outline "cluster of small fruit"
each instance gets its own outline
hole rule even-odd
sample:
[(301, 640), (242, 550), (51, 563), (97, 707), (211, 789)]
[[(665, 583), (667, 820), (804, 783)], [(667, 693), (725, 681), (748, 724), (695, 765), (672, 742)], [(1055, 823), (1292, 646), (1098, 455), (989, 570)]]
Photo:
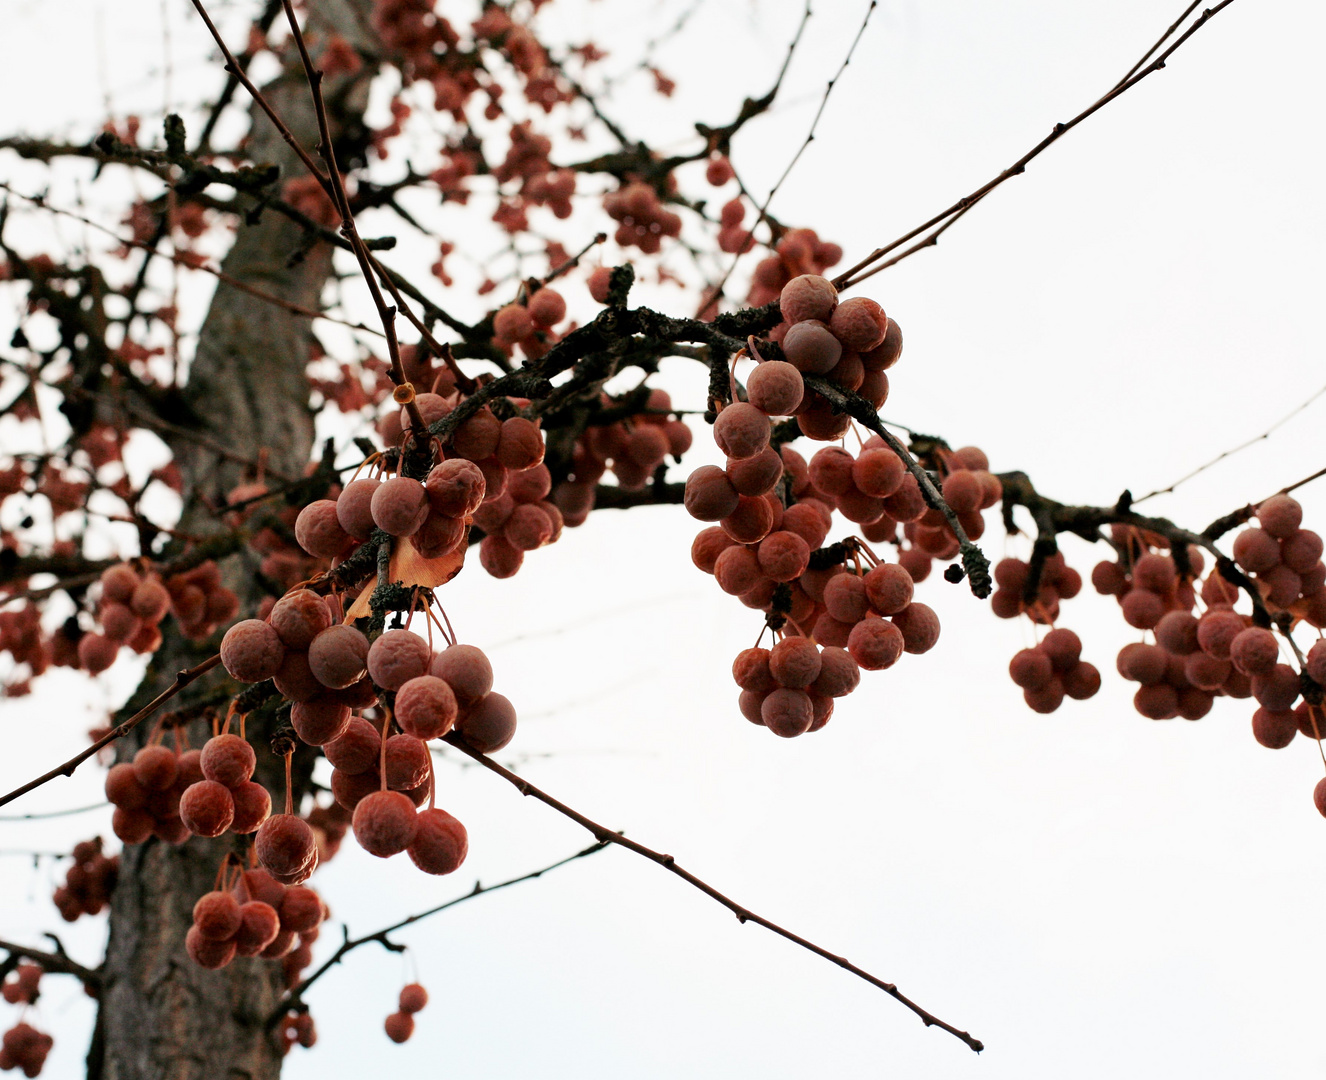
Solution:
[[(222, 665), (240, 682), (256, 682), (273, 677), (283, 695), (292, 687), (279, 676), (291, 655), (302, 656), (314, 686), (297, 686), (290, 720), (301, 740), (321, 748), (333, 767), (332, 790), (339, 805), (353, 812), (352, 827), (359, 844), (375, 856), (388, 857), (404, 850), (425, 873), (448, 874), (462, 863), (468, 846), (464, 828), (455, 818), (436, 807), (415, 812), (432, 791), (431, 758), (426, 743), (455, 729), (475, 748), (488, 753), (504, 747), (514, 735), (517, 715), (508, 698), (492, 691), (493, 672), (485, 654), (474, 646), (453, 644), (435, 655), (426, 639), (406, 629), (387, 630), (372, 643), (355, 626), (330, 624), (327, 606), (310, 590), (297, 590), (278, 601), (268, 621), (246, 620), (228, 630), (221, 647)], [(316, 845), (309, 824), (287, 813), (269, 819), (257, 830), (258, 861), (276, 876), (305, 873), (304, 857), (316, 861)], [(380, 695), (384, 704), (381, 734), (367, 719), (352, 714), (375, 703)], [(349, 687), (360, 687), (363, 697), (353, 704), (343, 697)], [(307, 641), (307, 653), (286, 651)], [(400, 732), (390, 735), (393, 719)]]
[(567, 305), (560, 292), (545, 286), (532, 291), (524, 303), (517, 302), (506, 305), (496, 311), (493, 317), (494, 343), (509, 354), (517, 344), (527, 359), (536, 359), (544, 355), (559, 338), (552, 328), (566, 316)]
[[(686, 484), (685, 503), (693, 517), (718, 524), (702, 530), (692, 546), (692, 559), (699, 568), (713, 574), (720, 588), (760, 611), (780, 638), (768, 651), (758, 646), (740, 653), (733, 668), (744, 716), (787, 738), (822, 727), (832, 712), (832, 699), (850, 692), (859, 683), (859, 669), (880, 670), (894, 665), (904, 651), (923, 653), (937, 642), (940, 622), (929, 606), (913, 601), (914, 575), (906, 565), (881, 562), (862, 540), (854, 537), (825, 550), (835, 510), (862, 529), (868, 539), (897, 541), (897, 524), (918, 522), (928, 512), (918, 484), (898, 455), (878, 435), (865, 442), (857, 457), (841, 447), (822, 447), (808, 463), (794, 449), (770, 446), (771, 416), (794, 414), (803, 398), (802, 369), (786, 360), (761, 362), (748, 379), (748, 400), (725, 406), (714, 421), (714, 439), (727, 458), (726, 467), (702, 466), (693, 472)], [(840, 319), (839, 334), (856, 345), (881, 348), (891, 325), (872, 302), (838, 304), (832, 285), (824, 279), (802, 275), (783, 288), (784, 353), (805, 364), (798, 333), (825, 353), (818, 373), (835, 369), (845, 355), (829, 321), (802, 317), (810, 314)], [(930, 555), (913, 547), (917, 572), (921, 578), (929, 571)], [(831, 434), (801, 425), (803, 432), (827, 439), (843, 434), (837, 426)]]
[(843, 252), (839, 245), (821, 240), (815, 230), (808, 228), (789, 229), (777, 242), (772, 253), (758, 262), (754, 268), (747, 303), (751, 306), (761, 306), (779, 298), (782, 289), (796, 276), (808, 274), (819, 275), (841, 260)]
[(281, 1020), (278, 1026), (278, 1033), (282, 1043), (281, 1050), (283, 1055), (287, 1054), (293, 1046), (297, 1044), (306, 1049), (316, 1045), (317, 1033), (314, 1019), (309, 1011), (291, 1010)]
[(101, 837), (81, 842), (74, 846), (72, 853), (73, 864), (66, 873), (65, 883), (54, 890), (53, 902), (65, 921), (74, 922), (82, 915), (96, 916), (108, 904), (118, 876), (119, 857), (104, 855)]
[(1024, 598), (1030, 571), (1030, 564), (1017, 558), (1004, 558), (994, 568), (995, 590), (990, 599), (992, 614), (1008, 620), (1025, 613), (1033, 623), (1052, 626), (1059, 617), (1060, 601), (1071, 599), (1078, 595), (1082, 587), (1082, 576), (1067, 564), (1061, 552), (1055, 551), (1043, 560), (1035, 597), (1029, 602)]
[[(680, 235), (682, 220), (676, 213), (665, 209), (655, 189), (643, 181), (633, 181), (606, 195), (603, 201), (604, 209), (612, 220), (619, 222), (614, 234), (615, 243), (624, 248), (637, 245), (644, 254), (655, 254), (661, 251), (663, 237), (675, 238)], [(675, 181), (669, 173), (669, 184), (675, 187)]]
[(0, 987), (0, 994), (6, 1003), (24, 1005), (34, 1003), (40, 994), (39, 983), (44, 971), (41, 966), (30, 962), (20, 962), (10, 977), (7, 977)]
[(111, 767), (106, 776), (104, 788), (106, 796), (113, 806), (112, 830), (124, 844), (138, 844), (153, 836), (167, 843), (182, 844), (191, 834), (179, 815), (180, 800), (186, 788), (203, 777), (200, 761), (201, 751), (172, 749), (154, 741), (139, 750), (132, 761), (121, 762)]
[(407, 1041), (413, 1033), (415, 1025), (414, 1015), (422, 1010), (427, 1005), (428, 997), (426, 989), (418, 983), (411, 983), (402, 988), (398, 1001), (398, 1011), (387, 1016), (384, 1023), (385, 1032), (392, 1041), (399, 1044)]
[(1091, 698), (1101, 687), (1100, 671), (1091, 663), (1081, 660), (1082, 641), (1075, 632), (1066, 628), (1054, 628), (1034, 647), (1021, 650), (1010, 661), (1009, 672), (1013, 682), (1024, 690), (1024, 699), (1029, 707), (1040, 713), (1052, 713), (1061, 705), (1065, 696), (1077, 700)]
[(21, 1069), (25, 1076), (31, 1078), (40, 1075), (46, 1059), (53, 1045), (53, 1037), (39, 1031), (25, 1021), (21, 1021), (5, 1032), (0, 1043), (0, 1070)]
[(41, 609), (34, 603), (28, 602), (0, 611), (0, 653), (9, 652), (15, 665), (26, 665), (29, 674), (24, 678), (10, 678), (0, 690), (6, 696), (21, 696), (31, 692), (32, 679), (43, 674), (53, 664), (76, 667), (80, 665), (75, 642), (61, 626), (48, 640), (43, 630)]
[[(408, 542), (426, 559), (440, 559), (464, 548), (469, 524), (486, 504), (492, 504), (484, 518), (489, 527), (480, 547), (480, 562), (491, 575), (502, 578), (513, 576), (523, 563), (524, 552), (556, 541), (563, 525), (559, 509), (547, 500), (552, 480), (542, 464), (545, 448), (542, 434), (536, 422), (516, 414), (502, 421), (485, 405), (458, 425), (451, 438), (449, 457), (435, 465), (422, 482), (407, 476), (357, 478), (346, 485), (336, 500), (316, 500), (301, 510), (294, 528), (302, 549), (318, 559), (342, 560), (378, 529)], [(459, 401), (430, 392), (413, 398), (425, 423), (430, 425), (453, 411)], [(402, 430), (411, 431), (409, 418), (402, 409)], [(529, 403), (523, 399), (505, 399), (514, 408)]]
[[(1126, 623), (1153, 634), (1154, 642), (1133, 642), (1120, 649), (1116, 666), (1121, 676), (1140, 685), (1133, 698), (1136, 711), (1149, 719), (1199, 719), (1209, 713), (1216, 695), (1245, 699), (1253, 694), (1252, 676), (1231, 658), (1234, 639), (1253, 627), (1251, 617), (1234, 612), (1239, 590), (1214, 569), (1201, 584), (1201, 598), (1206, 610), (1199, 616), (1193, 613), (1198, 595), (1195, 583), (1205, 564), (1200, 552), (1190, 546), (1184, 550), (1188, 573), (1181, 573), (1165, 539), (1133, 527), (1114, 527), (1113, 538), (1120, 559), (1096, 565), (1091, 580), (1100, 593), (1116, 596)], [(1244, 639), (1240, 652), (1255, 638), (1262, 649), (1269, 638), (1272, 669), (1278, 652), (1274, 636), (1267, 630)], [(1297, 696), (1297, 677), (1286, 667), (1294, 684), (1293, 696), (1281, 706), (1286, 709)]]
[(193, 907), (193, 921), (185, 940), (186, 950), (193, 961), (208, 969), (224, 968), (237, 957), (257, 957), (282, 960), (285, 986), (289, 989), (298, 983), (301, 971), (312, 962), (311, 944), (318, 937), (320, 924), (329, 916), (325, 904), (315, 890), (303, 885), (285, 886), (262, 868), (243, 869), (233, 863), (234, 856), (225, 857), (216, 889), (201, 896)]
[(93, 675), (108, 669), (123, 645), (142, 655), (156, 651), (162, 640), (159, 624), (168, 612), (174, 614), (184, 634), (197, 641), (207, 637), (238, 612), (238, 597), (222, 585), (216, 563), (208, 561), (189, 571), (172, 576), (164, 582), (152, 570), (142, 573), (131, 563), (120, 563), (106, 569), (100, 577), (101, 593), (97, 616), (101, 631), (85, 633), (79, 639), (77, 649), (80, 666)]
[[(567, 477), (554, 488), (552, 499), (561, 512), (566, 526), (577, 527), (586, 521), (595, 504), (596, 485), (606, 472), (611, 471), (622, 491), (642, 491), (669, 454), (678, 458), (691, 447), (693, 436), (688, 424), (673, 415), (670, 395), (662, 389), (651, 389), (642, 410), (634, 416), (607, 424), (587, 427), (577, 440), (572, 455), (571, 469)], [(608, 411), (618, 404), (605, 394), (601, 400), (602, 407)]]
[[(1003, 495), (1002, 482), (989, 469), (988, 457), (978, 447), (965, 447), (957, 450), (937, 449), (932, 454), (942, 475), (941, 494), (968, 538), (973, 541), (980, 539), (985, 527), (982, 511), (998, 505)], [(941, 511), (928, 508), (908, 531), (908, 536), (919, 549), (940, 560), (951, 560), (959, 554), (960, 545), (955, 532)]]
[[(19, 1068), (28, 1078), (38, 1076), (53, 1045), (53, 1039), (21, 1019), (0, 1038), (0, 1070), (8, 1071)], [(38, 965), (25, 962), (17, 965), (12, 978), (6, 980), (0, 990), (5, 1002), (27, 1006), (34, 1003), (39, 995), (39, 983), (44, 970)]]
[(241, 835), (256, 832), (269, 817), (271, 810), (271, 798), (266, 788), (252, 780), (256, 764), (256, 755), (251, 745), (241, 736), (224, 731), (205, 742), (198, 759), (203, 778), (194, 781), (182, 793), (179, 804), (179, 815), (192, 835), (214, 838), (228, 831)]

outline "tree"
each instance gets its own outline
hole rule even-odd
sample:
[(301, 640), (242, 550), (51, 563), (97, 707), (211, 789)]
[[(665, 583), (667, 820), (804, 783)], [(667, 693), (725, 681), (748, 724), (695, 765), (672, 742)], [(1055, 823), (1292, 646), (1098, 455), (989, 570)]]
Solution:
[[(62, 660), (96, 673), (124, 638), (153, 659), (124, 717), (139, 717), (179, 670), (197, 672), (165, 706), (170, 728), (199, 747), (214, 726), (242, 724), (277, 810), (286, 793), (323, 833), (324, 845), (346, 824), (326, 804), (312, 812), (315, 750), (293, 736), (320, 720), (282, 699), (306, 696), (283, 674), (274, 689), (264, 663), (300, 651), (290, 635), (257, 634), (256, 690), (240, 689), (214, 669), (222, 631), (237, 616), (265, 616), (264, 601), (310, 581), (321, 591), (343, 590), (366, 640), (426, 601), (418, 589), (442, 584), (465, 550), (456, 524), (472, 514), (470, 575), (519, 569), (519, 548), (543, 546), (564, 520), (572, 527), (591, 507), (634, 507), (683, 500), (663, 460), (686, 445), (689, 429), (647, 382), (636, 392), (600, 397), (606, 380), (624, 367), (652, 376), (664, 355), (708, 365), (708, 399), (701, 411), (734, 462), (746, 503), (718, 471), (692, 474), (690, 506), (703, 520), (726, 518), (696, 549), (699, 563), (728, 555), (716, 578), (767, 615), (764, 639), (785, 634), (772, 673), (763, 654), (745, 655), (739, 681), (747, 685), (745, 707), (779, 734), (795, 735), (826, 705), (801, 693), (830, 654), (842, 665), (838, 690), (850, 689), (856, 666), (788, 631), (814, 617), (814, 638), (868, 667), (892, 666), (904, 642), (913, 653), (931, 646), (935, 629), (922, 601), (898, 617), (935, 555), (980, 598), (990, 592), (985, 559), (965, 535), (985, 528), (978, 508), (1026, 508), (1038, 539), (1025, 565), (1003, 564), (995, 614), (1049, 624), (1082, 583), (1054, 557), (1062, 532), (1095, 538), (1112, 527), (1117, 569), (1101, 571), (1098, 585), (1123, 597), (1125, 618), (1161, 644), (1132, 648), (1124, 669), (1143, 683), (1137, 707), (1154, 717), (1209, 709), (1218, 687), (1244, 697), (1253, 674), (1268, 679), (1261, 736), (1272, 744), (1309, 732), (1317, 717), (1308, 705), (1285, 718), (1301, 687), (1316, 701), (1313, 682), (1267, 665), (1259, 651), (1275, 625), (1292, 642), (1284, 612), (1316, 624), (1319, 588), (1271, 578), (1278, 562), (1300, 576), (1315, 573), (1317, 553), (1285, 554), (1285, 543), (1313, 546), (1284, 502), (1226, 560), (1218, 542), (1251, 519), (1253, 507), (1237, 510), (1203, 533), (1138, 514), (1126, 498), (1102, 507), (1062, 506), (1041, 497), (1022, 474), (991, 478), (980, 452), (954, 451), (941, 439), (911, 436), (905, 448), (878, 419), (887, 385), (877, 375), (898, 357), (886, 325), (867, 301), (835, 299), (804, 278), (778, 303), (778, 291), (796, 275), (826, 272), (837, 251), (805, 230), (793, 230), (761, 209), (761, 196), (735, 198), (718, 215), (677, 178), (705, 164), (708, 184), (733, 191), (726, 152), (743, 127), (778, 101), (774, 92), (750, 100), (728, 125), (702, 129), (694, 147), (669, 159), (632, 140), (580, 83), (594, 56), (542, 41), (523, 27), (536, 13), (488, 8), (476, 30), (430, 23), (414, 5), (319, 4), (308, 10), (314, 63), (329, 75), (319, 92), (338, 171), (314, 153), (320, 126), (307, 68), (286, 37), (286, 12), (270, 5), (257, 20), (285, 67), (260, 96), (304, 150), (295, 153), (261, 111), (241, 155), (211, 150), (221, 126), (171, 122), (150, 139), (124, 124), (89, 144), (9, 139), (4, 145), (27, 159), (91, 158), (108, 171), (127, 167), (161, 185), (131, 213), (133, 240), (115, 262), (110, 253), (5, 251), (16, 293), (37, 315), (14, 341), (18, 417), (40, 406), (36, 381), (60, 393), (70, 437), (59, 451), (15, 458), (11, 495), (25, 505), (43, 496), (54, 511), (118, 503), (138, 545), (135, 579), (93, 556), (96, 526), (70, 544), (65, 534), (24, 526), (7, 564), (11, 651), (33, 673)], [(233, 836), (165, 844), (173, 826), (158, 822), (159, 837), (126, 845), (112, 902), (106, 964), (89, 981), (101, 982), (101, 1013), (90, 1062), (93, 1073), (152, 1076), (169, 1063), (202, 1055), (218, 1071), (271, 1075), (282, 1047), (268, 1020), (299, 1016), (302, 997), (281, 998), (295, 964), (237, 960), (217, 973), (181, 961), (194, 903), (249, 845)], [(408, 228), (417, 189), (466, 205), (470, 176), (492, 175), (504, 193), (493, 218), (518, 244), (539, 241), (546, 267), (517, 272), (488, 292), (494, 308), (470, 324), (434, 304), (429, 288), (378, 269), (389, 248), (360, 241), (349, 224), (375, 209), (394, 209)], [(498, 497), (455, 513), (449, 487), (432, 501), (431, 544), (407, 540), (415, 519), (393, 526), (386, 507), (370, 519), (398, 538), (362, 529), (358, 549), (332, 570), (326, 561), (347, 555), (324, 499), (366, 463), (414, 480), (396, 484), (401, 499), (421, 498), (411, 483), (431, 475), (437, 448), (400, 430), (427, 423), (455, 461), (478, 459), (486, 486), (498, 488), (494, 457), (534, 482), (518, 512)], [(773, 473), (762, 476), (764, 446), (796, 434), (838, 438), (851, 418), (887, 442), (852, 464), (845, 453), (819, 455), (814, 488), (863, 528), (860, 548), (808, 520), (755, 550), (729, 541), (762, 542), (776, 512), (759, 493), (778, 484), (782, 502), (811, 506), (796, 457), (774, 455)], [(443, 162), (430, 176), (373, 159), (391, 153), (393, 131), (370, 129), (367, 87), (381, 62), (419, 91), (430, 83), (438, 110), (461, 110)], [(639, 276), (653, 255), (685, 227), (702, 229), (727, 257), (698, 262), (690, 306), (667, 314), (637, 305), (630, 270), (608, 271), (632, 255)], [(150, 268), (200, 262), (185, 237), (238, 224), (190, 362), (176, 366), (186, 322)], [(1073, 697), (1095, 691), (1090, 665), (1076, 665), (1076, 644), (1063, 627), (1020, 656), (1015, 674), (1034, 708), (1052, 709), (1066, 680)], [(144, 506), (153, 488), (124, 482), (116, 475), (131, 430), (156, 430), (169, 447), (178, 479), (180, 514), (170, 526)], [(559, 247), (525, 226), (551, 216), (569, 217), (580, 183), (604, 181), (618, 254)], [(311, 388), (346, 413), (382, 411), (381, 442), (314, 448), (308, 364), (346, 365)], [(1184, 616), (1195, 604), (1175, 583), (1201, 575), (1188, 546), (1207, 546), (1203, 621), (1256, 655), (1232, 675), (1223, 652), (1231, 641), (1194, 651)], [(563, 158), (543, 134), (579, 108), (608, 140), (604, 152)], [(935, 240), (993, 187), (983, 186), (862, 270)], [(541, 509), (538, 469), (515, 469), (529, 462), (527, 417), (541, 420), (556, 510)], [(565, 319), (562, 281), (585, 276), (603, 308), (573, 330)], [(895, 523), (931, 516), (901, 535), (899, 562), (866, 576), (831, 574), (844, 564), (866, 569), (868, 550), (899, 536)], [(733, 399), (747, 392), (780, 417), (795, 406), (778, 395), (819, 394), (801, 424), (768, 430), (758, 410)], [(1180, 21), (1129, 78), (1141, 81), (1213, 17)], [(1160, 653), (1209, 657), (1221, 678), (1191, 686), (1155, 667), (1177, 663)], [(114, 740), (121, 762), (161, 740), (160, 710)], [(448, 745), (472, 756), (502, 743), (466, 713)], [(380, 333), (331, 291), (382, 289)], [(725, 287), (735, 256), (759, 243), (751, 292)], [(357, 325), (339, 354), (310, 312)], [(76, 605), (72, 621), (35, 628), (51, 598)], [(375, 721), (407, 721), (385, 677)], [(870, 374), (837, 363), (844, 343), (872, 356)], [(1244, 592), (1239, 610), (1258, 624), (1220, 610), (1228, 584)], [(532, 113), (527, 125), (504, 102), (523, 93)], [(459, 467), (440, 479), (462, 487), (475, 470)], [(615, 484), (585, 478), (611, 461)], [(743, 350), (767, 363), (729, 368)], [(49, 972), (72, 963), (41, 949)], [(364, 275), (332, 280), (336, 246), (343, 271)], [(403, 414), (382, 404), (395, 383)], [(867, 614), (855, 643), (842, 627)], [(1102, 100), (1104, 105), (1138, 84), (1126, 80)], [(400, 560), (407, 549), (431, 555), (423, 564)], [(1170, 617), (1174, 640), (1159, 638), (1161, 616)], [(389, 342), (397, 329), (413, 343), (398, 351)], [(37, 207), (45, 214), (69, 213), (51, 199)], [(595, 842), (622, 842), (592, 824)], [(446, 284), (445, 246), (434, 273)]]

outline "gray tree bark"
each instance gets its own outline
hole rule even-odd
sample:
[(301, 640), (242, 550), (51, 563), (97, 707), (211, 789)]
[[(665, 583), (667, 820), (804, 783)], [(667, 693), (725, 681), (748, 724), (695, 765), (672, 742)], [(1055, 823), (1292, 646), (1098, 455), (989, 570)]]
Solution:
[[(280, 1075), (281, 1041), (267, 1023), (284, 987), (280, 960), (238, 959), (221, 971), (202, 970), (188, 958), (184, 943), (196, 899), (211, 888), (225, 852), (243, 850), (246, 842), (227, 836), (215, 840), (193, 839), (177, 848), (153, 839), (124, 849), (113, 902), (99, 1013), (87, 1065), (91, 1080), (272, 1080)], [(220, 282), (203, 325), (185, 392), (208, 438), (252, 458), (264, 449), (273, 470), (298, 477), (310, 459), (314, 431), (306, 370), (310, 353), (310, 321)], [(254, 224), (242, 224), (223, 266), (225, 274), (310, 309), (317, 309), (331, 270), (331, 251), (324, 242), (308, 248), (301, 229), (269, 210)], [(224, 527), (208, 506), (224, 505), (225, 494), (245, 479), (241, 466), (182, 438), (172, 446), (184, 480), (182, 530), (204, 535)], [(306, 148), (317, 144), (316, 119), (304, 71), (290, 68), (263, 92)], [(351, 42), (368, 48), (370, 0), (310, 0), (308, 26), (313, 40), (334, 29)], [(169, 632), (128, 710), (149, 699), (179, 670), (214, 652)], [(360, 138), (368, 79), (367, 68), (351, 80), (328, 81), (335, 137)], [(255, 107), (247, 152), (253, 161), (279, 163), (283, 179), (301, 176), (305, 169), (271, 124)], [(222, 563), (223, 578), (240, 595), (242, 612), (252, 612), (261, 598), (252, 553), (240, 552)], [(282, 766), (251, 727), (260, 764), (257, 778), (268, 786), (278, 811), (285, 797)], [(227, 678), (220, 669), (188, 689), (184, 703), (214, 694)], [(120, 759), (130, 758), (151, 733), (149, 723), (119, 745)], [(206, 721), (189, 728), (191, 745), (198, 746), (211, 734)]]

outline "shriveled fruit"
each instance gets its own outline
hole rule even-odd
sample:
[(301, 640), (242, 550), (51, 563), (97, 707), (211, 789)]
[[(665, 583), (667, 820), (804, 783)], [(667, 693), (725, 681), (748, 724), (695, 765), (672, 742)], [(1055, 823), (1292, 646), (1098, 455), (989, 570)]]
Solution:
[(319, 633), (310, 645), (308, 653), (308, 666), (315, 678), (325, 687), (340, 689), (352, 686), (365, 672), (369, 643), (360, 631), (348, 625), (337, 624)]
[(398, 691), (395, 704), (397, 721), (405, 733), (422, 740), (437, 738), (448, 732), (456, 721), (458, 710), (457, 699), (450, 685), (442, 679), (429, 675), (421, 675), (406, 682)]
[[(439, 875), (451, 873), (463, 863), (468, 850), (468, 836), (463, 824), (453, 816), (439, 808), (431, 808), (417, 814), (415, 835), (407, 849), (410, 859), (421, 870), (430, 874)], [(417, 1008), (405, 1010), (412, 1012), (422, 1008), (422, 1003)], [(402, 1008), (405, 1009), (405, 997), (402, 993)]]
[(397, 791), (378, 791), (362, 799), (355, 808), (352, 827), (356, 840), (369, 853), (378, 857), (386, 858), (405, 850), (414, 838), (417, 826), (415, 809), (408, 797)]
[(231, 676), (241, 682), (253, 683), (272, 678), (280, 668), (286, 651), (277, 633), (268, 623), (253, 619), (236, 622), (223, 637), (220, 648), (222, 664)]
[(492, 753), (506, 746), (514, 736), (517, 723), (516, 711), (508, 698), (498, 693), (490, 692), (462, 712), (455, 727), (471, 746), (484, 753)]

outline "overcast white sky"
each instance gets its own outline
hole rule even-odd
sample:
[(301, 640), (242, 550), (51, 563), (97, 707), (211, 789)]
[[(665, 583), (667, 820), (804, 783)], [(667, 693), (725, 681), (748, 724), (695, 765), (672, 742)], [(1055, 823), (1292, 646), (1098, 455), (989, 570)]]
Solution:
[[(730, 915), (654, 866), (616, 850), (441, 916), (399, 935), (433, 997), (410, 1044), (390, 1046), (380, 1028), (405, 975), (400, 958), (366, 947), (309, 994), (321, 1041), (288, 1059), (291, 1078), (364, 1075), (382, 1068), (472, 1078), (912, 1076), (997, 1079), (1322, 1076), (1323, 946), (1315, 919), (1326, 884), (1325, 825), (1310, 800), (1323, 763), (1306, 741), (1272, 753), (1252, 741), (1249, 702), (1221, 702), (1199, 723), (1153, 723), (1136, 716), (1112, 658), (1131, 636), (1112, 601), (1086, 593), (1063, 609), (1106, 681), (1098, 697), (1043, 718), (1027, 711), (1004, 669), (1030, 632), (996, 619), (963, 588), (932, 580), (921, 593), (944, 620), (938, 649), (866, 678), (822, 734), (783, 743), (739, 718), (727, 664), (756, 635), (756, 619), (689, 564), (694, 525), (678, 507), (595, 515), (504, 583), (471, 569), (445, 590), (462, 637), (491, 650), (498, 682), (525, 717), (505, 759), (569, 804), (675, 857), (742, 903), (847, 956), (987, 1043), (980, 1058), (867, 985)], [(887, 418), (987, 449), (994, 469), (1025, 469), (1049, 495), (1092, 503), (1161, 486), (1286, 414), (1321, 386), (1323, 9), (1307, 2), (1237, 0), (1151, 78), (1067, 137), (924, 253), (867, 284), (906, 333)], [(883, 0), (808, 152), (773, 210), (844, 245), (849, 262), (972, 190), (1115, 82), (1178, 13), (1182, 4)], [(173, 0), (9, 0), (0, 58), (0, 130), (85, 132), (100, 117), (105, 86), (120, 109), (160, 107), (161, 11), (170, 16), (176, 102), (194, 100), (219, 79), (186, 4)], [(588, 836), (487, 774), (444, 768), (441, 801), (469, 827), (472, 855), (452, 881), (346, 849), (313, 881), (354, 933), (578, 850)], [(690, 119), (720, 121), (771, 79), (801, 6), (792, 0), (704, 0), (685, 34), (657, 54), (679, 91), (667, 103), (628, 83), (612, 111), (651, 143), (683, 137)], [(865, 10), (858, 0), (820, 0), (779, 110), (738, 138), (735, 163), (761, 189), (784, 167)], [(0, 762), (0, 787), (7, 789), (80, 747), (84, 730), (133, 683), (126, 663), (95, 687), (57, 671), (33, 698), (0, 706), (9, 751)], [(1194, 527), (1324, 465), (1321, 400), (1273, 436), (1152, 505)], [(684, 3), (559, 0), (545, 11), (550, 33), (592, 38), (624, 65)], [(30, 941), (59, 920), (45, 900), (62, 866), (3, 858), (0, 935)], [(36, 1021), (57, 1036), (46, 1076), (79, 1076), (93, 1008), (75, 987), (50, 979)], [(0, 848), (59, 850), (109, 825), (106, 812), (40, 823), (0, 823)], [(38, 811), (97, 802), (101, 776), (90, 768), (5, 810)], [(704, 373), (679, 361), (664, 372), (678, 405), (702, 402)], [(105, 924), (86, 921), (61, 931), (72, 955), (98, 957)], [(0, 177), (36, 190), (41, 174), (0, 154)], [(1309, 526), (1326, 527), (1326, 486), (1302, 492)], [(1064, 550), (1084, 575), (1102, 554), (1070, 538)], [(396, 260), (425, 276), (431, 249), (407, 244)], [(991, 524), (986, 550), (1027, 554)], [(651, 290), (651, 303), (689, 309), (677, 291)], [(717, 455), (702, 431), (694, 463)]]

